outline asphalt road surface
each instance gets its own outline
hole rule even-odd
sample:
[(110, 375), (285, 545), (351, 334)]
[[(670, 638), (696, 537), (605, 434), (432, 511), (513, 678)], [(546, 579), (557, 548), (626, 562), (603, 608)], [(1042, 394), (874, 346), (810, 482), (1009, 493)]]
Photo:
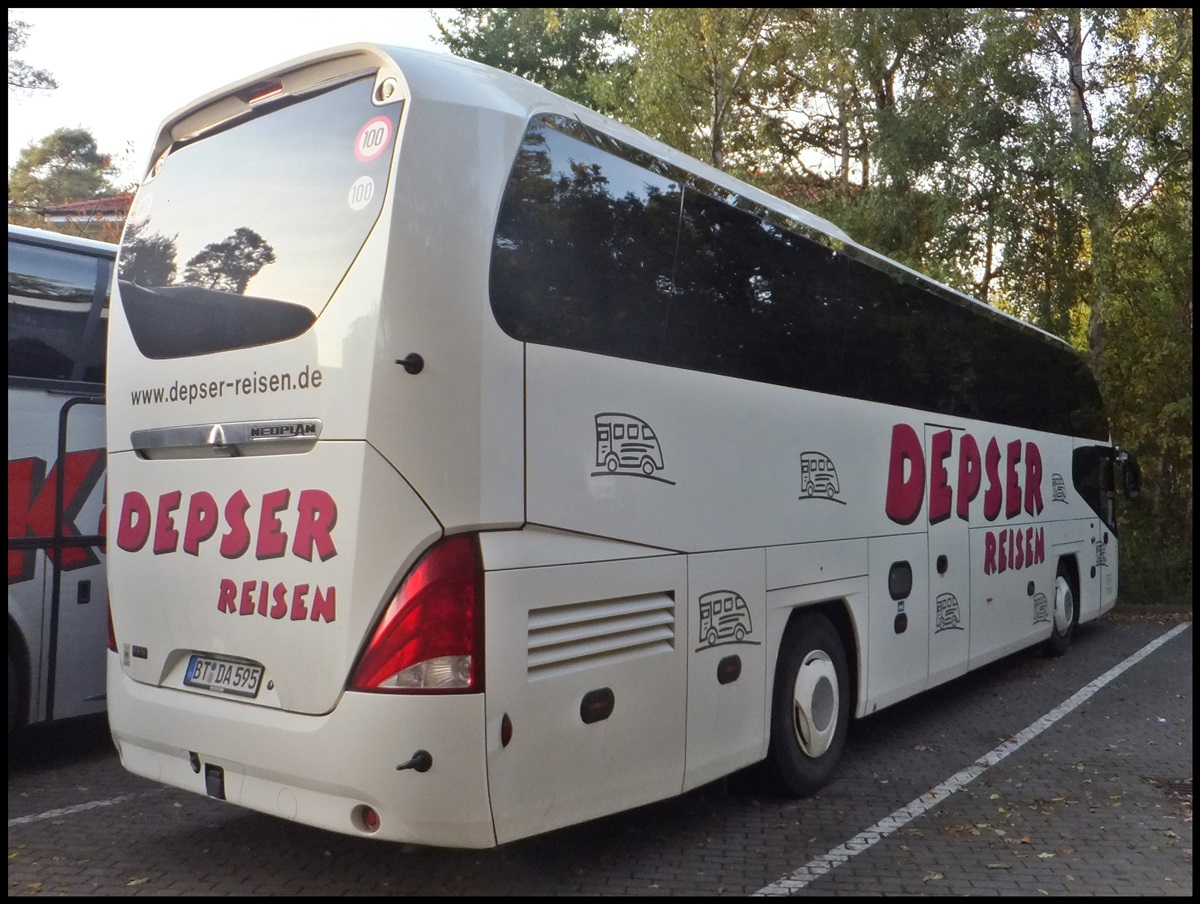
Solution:
[(29, 731), (9, 746), (9, 894), (278, 895), (716, 895), (1007, 894), (1192, 895), (1193, 633), (1189, 614), (1155, 614), (1119, 609), (1098, 622), (1079, 627), (1067, 656), (1049, 660), (1029, 650), (854, 724), (836, 779), (816, 797), (798, 801), (776, 797), (746, 772), (671, 800), (485, 851), (467, 851), (380, 842), (320, 831), (142, 780), (121, 769), (102, 717)]

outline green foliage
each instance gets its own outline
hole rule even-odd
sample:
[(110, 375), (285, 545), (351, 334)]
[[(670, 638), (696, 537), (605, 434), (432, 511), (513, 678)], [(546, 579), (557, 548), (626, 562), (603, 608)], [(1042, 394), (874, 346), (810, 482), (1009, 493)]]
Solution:
[(446, 22), (433, 16), (442, 39), (450, 52), (521, 76), (580, 103), (603, 112), (610, 111), (617, 99), (627, 94), (629, 64), (621, 52), (623, 41), (620, 20), (615, 8), (461, 8)]
[(1164, 605), (1192, 608), (1193, 603), (1193, 555), (1191, 547), (1180, 542), (1160, 543), (1161, 526), (1149, 510), (1139, 507), (1135, 504), (1126, 506), (1126, 511), (1121, 514), (1119, 596), (1122, 602), (1137, 604)]
[(745, 168), (754, 158), (757, 145), (754, 100), (762, 78), (787, 48), (775, 27), (783, 11), (768, 9), (719, 8), (656, 8), (624, 11), (624, 27), (637, 49), (637, 68), (633, 78), (633, 92), (620, 112), (623, 119), (672, 145), (724, 170), (729, 162)]
[(42, 225), (40, 211), (48, 206), (111, 194), (116, 189), (111, 181), (116, 172), (110, 156), (99, 151), (95, 139), (88, 130), (80, 128), (60, 128), (39, 142), (32, 143), (21, 151), (17, 162), (9, 172), (9, 223), (38, 226)]

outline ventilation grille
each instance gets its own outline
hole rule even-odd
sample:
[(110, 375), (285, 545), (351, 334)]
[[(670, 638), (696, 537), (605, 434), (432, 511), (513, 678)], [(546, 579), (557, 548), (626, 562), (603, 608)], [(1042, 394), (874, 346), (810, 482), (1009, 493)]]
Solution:
[(530, 677), (543, 677), (600, 664), (608, 664), (651, 653), (674, 650), (675, 630), (675, 603), (673, 593), (664, 592), (608, 600), (592, 601), (532, 610), (529, 614), (527, 670)]

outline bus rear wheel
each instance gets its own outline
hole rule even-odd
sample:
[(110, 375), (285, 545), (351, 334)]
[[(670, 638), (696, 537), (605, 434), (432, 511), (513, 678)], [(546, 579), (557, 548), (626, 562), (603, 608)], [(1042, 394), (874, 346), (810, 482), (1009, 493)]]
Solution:
[(1054, 657), (1063, 656), (1069, 647), (1078, 616), (1077, 595), (1075, 591), (1071, 571), (1065, 561), (1059, 561), (1054, 588), (1054, 598), (1052, 618), (1052, 632), (1050, 638), (1045, 642), (1044, 650), (1047, 655)]
[(819, 612), (800, 617), (787, 629), (777, 665), (772, 710), (768, 766), (783, 790), (795, 796), (808, 796), (823, 787), (832, 776), (845, 743), (850, 712), (849, 679), (846, 656), (840, 636), (828, 618)]

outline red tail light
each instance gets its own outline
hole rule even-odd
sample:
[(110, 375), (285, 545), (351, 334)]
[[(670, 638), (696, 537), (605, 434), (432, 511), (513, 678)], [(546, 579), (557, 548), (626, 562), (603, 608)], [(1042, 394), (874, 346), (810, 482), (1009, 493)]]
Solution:
[(348, 683), (352, 690), (395, 692), (477, 692), (483, 690), (483, 617), (482, 566), (476, 538), (472, 535), (458, 535), (439, 542), (420, 559), (401, 583), (378, 624)]
[(109, 651), (114, 652), (118, 651), (111, 609), (111, 599), (107, 606), (107, 643)]

